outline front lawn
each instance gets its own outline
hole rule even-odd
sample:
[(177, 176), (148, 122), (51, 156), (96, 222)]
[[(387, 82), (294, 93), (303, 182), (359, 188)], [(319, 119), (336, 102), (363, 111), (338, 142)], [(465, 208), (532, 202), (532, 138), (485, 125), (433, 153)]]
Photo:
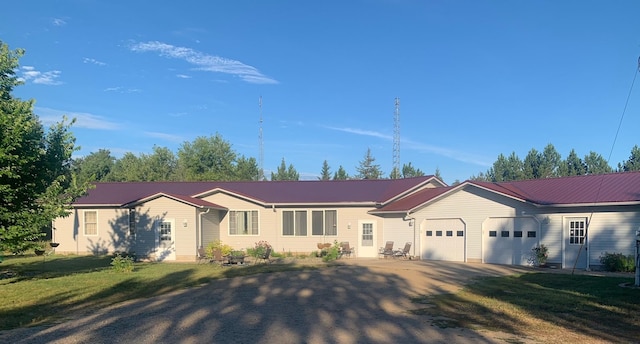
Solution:
[(532, 273), (512, 276), (486, 278), (473, 282), (457, 294), (416, 297), (413, 301), (417, 304), (412, 313), (432, 316), (432, 324), (443, 327), (460, 327), (500, 331), (538, 342), (556, 343), (577, 342), (638, 342), (640, 338), (640, 289), (624, 288), (620, 284), (633, 284), (633, 278), (609, 277), (547, 273)]
[(4, 330), (50, 322), (64, 317), (70, 312), (102, 307), (133, 299), (153, 296), (206, 283), (213, 279), (246, 275), (264, 272), (307, 269), (314, 269), (314, 265), (278, 264), (262, 264), (233, 268), (223, 268), (214, 264), (176, 263), (135, 263), (133, 273), (118, 273), (111, 269), (111, 256), (69, 256), (55, 255), (51, 256), (18, 257), (6, 256), (0, 266), (0, 330)]

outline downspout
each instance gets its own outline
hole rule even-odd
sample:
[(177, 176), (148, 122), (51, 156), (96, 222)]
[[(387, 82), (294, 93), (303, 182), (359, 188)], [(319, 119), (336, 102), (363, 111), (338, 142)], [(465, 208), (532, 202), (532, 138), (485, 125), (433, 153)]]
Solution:
[(208, 209), (204, 212), (200, 212), (199, 215), (199, 220), (198, 237), (197, 235), (198, 240), (196, 250), (201, 246), (202, 240), (202, 216), (207, 214), (212, 209), (210, 208), (206, 208)]
[(413, 251), (412, 256), (415, 257), (416, 247), (416, 220), (414, 217), (410, 217), (410, 211), (406, 211), (408, 212), (405, 215), (405, 219), (406, 217), (409, 221), (410, 226), (414, 227), (413, 228), (413, 243), (412, 247)]

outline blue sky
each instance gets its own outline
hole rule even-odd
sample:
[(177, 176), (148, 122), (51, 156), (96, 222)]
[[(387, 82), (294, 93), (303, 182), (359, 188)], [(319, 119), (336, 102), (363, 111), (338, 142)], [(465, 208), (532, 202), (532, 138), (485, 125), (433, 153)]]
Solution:
[(640, 112), (640, 89), (634, 88), (615, 145), (614, 139), (636, 71), (640, 47), (640, 1), (426, 1), (422, 0), (320, 1), (196, 1), (167, 2), (147, 1), (40, 1), (28, 0), (5, 3), (0, 14), (0, 39), (13, 48), (27, 49), (18, 73), (26, 82), (13, 93), (19, 97), (36, 99), (35, 111), (47, 125), (67, 114), (78, 119), (73, 128), (81, 156), (104, 148), (119, 158), (124, 152), (149, 153), (155, 144), (176, 151), (182, 142), (219, 133), (238, 153), (259, 159), (260, 96), (262, 100), (264, 167), (267, 174), (278, 167), (282, 158), (297, 169), (303, 179), (316, 178), (325, 159), (335, 172), (341, 164), (351, 176), (369, 148), (386, 176), (392, 170), (395, 97), (400, 99), (400, 162), (414, 165), (430, 175), (438, 169), (447, 184), (487, 171), (499, 154), (516, 153), (523, 160), (530, 148), (541, 150), (551, 142), (565, 159), (572, 147), (582, 157), (592, 151), (602, 154), (613, 166), (629, 157), (632, 146), (639, 144)]

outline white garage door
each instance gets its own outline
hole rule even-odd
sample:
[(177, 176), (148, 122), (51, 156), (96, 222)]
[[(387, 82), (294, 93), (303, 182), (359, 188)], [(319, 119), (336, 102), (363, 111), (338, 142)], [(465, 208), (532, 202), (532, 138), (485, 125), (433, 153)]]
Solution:
[(532, 253), (532, 249), (538, 244), (538, 224), (533, 218), (527, 217), (522, 217), (518, 218), (490, 218), (486, 220), (483, 226), (483, 263), (514, 265), (528, 265), (528, 259)]
[(465, 225), (461, 219), (427, 219), (421, 227), (422, 232), (421, 237), (421, 246), (422, 250), (421, 255), (422, 259), (437, 260), (456, 261), (465, 262), (465, 238), (466, 234)]

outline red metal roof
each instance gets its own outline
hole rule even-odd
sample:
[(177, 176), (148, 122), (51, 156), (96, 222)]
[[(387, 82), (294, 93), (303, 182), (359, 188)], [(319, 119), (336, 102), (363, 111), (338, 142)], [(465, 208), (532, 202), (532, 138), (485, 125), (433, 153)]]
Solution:
[(397, 196), (424, 184), (431, 180), (433, 176), (399, 179), (355, 180), (329, 181), (271, 181), (249, 182), (133, 182), (111, 183), (96, 183), (94, 188), (88, 191), (87, 195), (78, 199), (73, 205), (109, 205), (118, 206), (134, 202), (159, 193), (192, 197), (218, 191), (222, 191), (232, 193), (267, 204), (306, 204), (321, 203), (328, 204), (351, 203), (384, 203)]
[(640, 202), (640, 171), (630, 172), (579, 176), (496, 183), (478, 182), (469, 182), (497, 192), (502, 193), (539, 205), (582, 205), (612, 203), (627, 203)]
[(399, 200), (371, 212), (405, 212), (413, 209), (453, 190), (466, 187), (470, 185), (482, 188), (540, 206), (598, 205), (605, 204), (636, 204), (640, 203), (640, 171), (630, 172), (543, 179), (495, 183), (489, 182), (467, 181), (457, 186), (422, 190), (411, 196)]

